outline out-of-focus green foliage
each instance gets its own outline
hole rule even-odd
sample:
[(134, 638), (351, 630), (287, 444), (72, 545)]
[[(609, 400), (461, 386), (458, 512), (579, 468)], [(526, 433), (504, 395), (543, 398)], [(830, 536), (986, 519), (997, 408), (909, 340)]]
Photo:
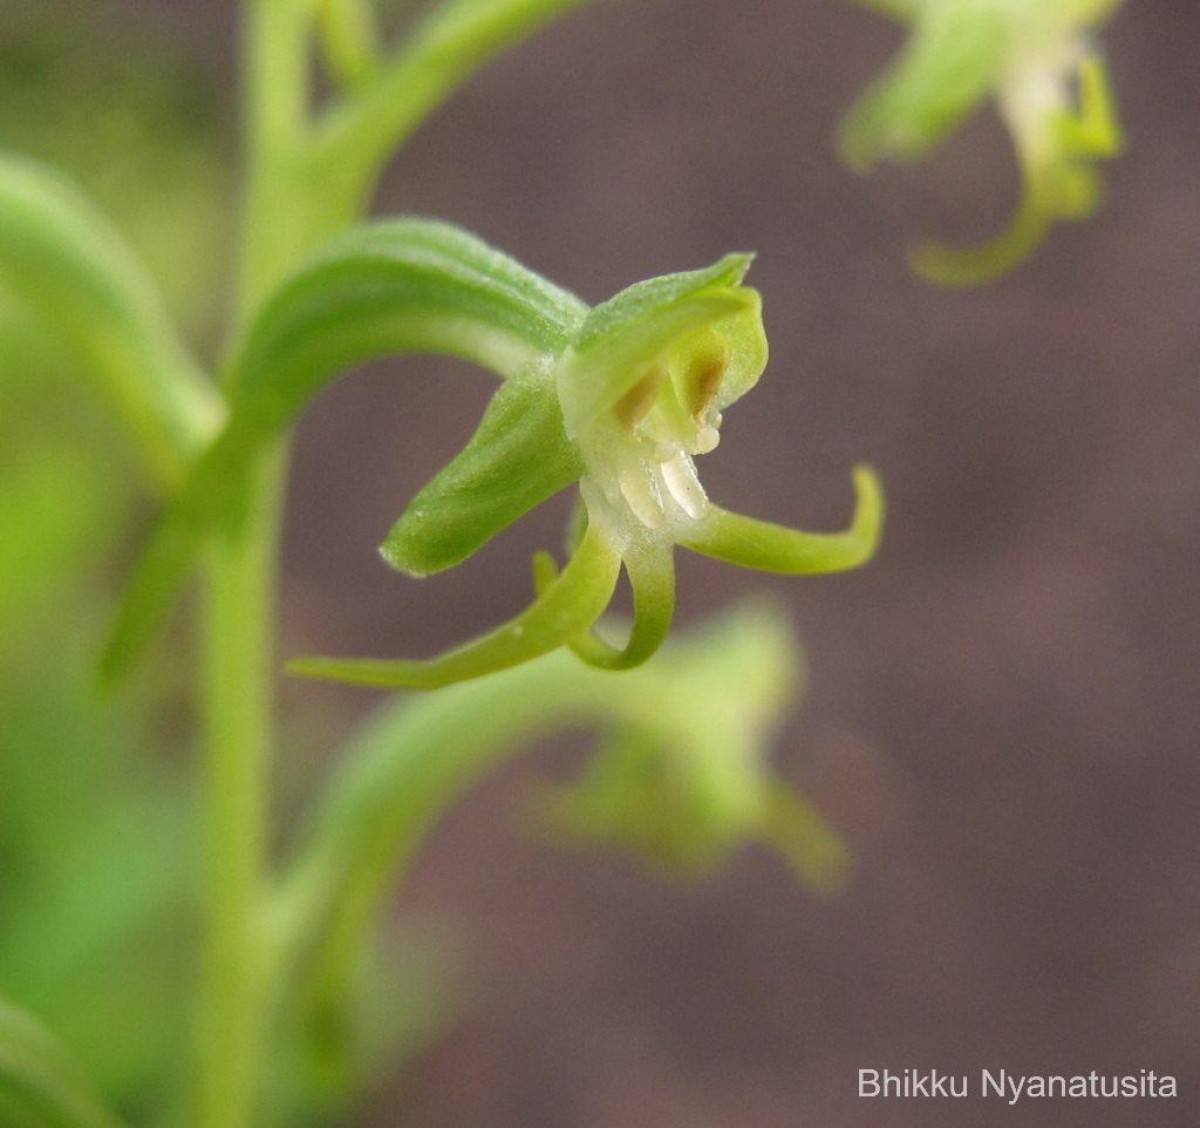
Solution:
[(307, 1062), (309, 1084), (324, 1078), (330, 1102), (364, 1083), (380, 1032), (368, 1021), (379, 980), (371, 971), (371, 936), (393, 889), (438, 821), (500, 761), (534, 739), (581, 727), (599, 731), (598, 747), (574, 784), (537, 784), (524, 806), (537, 830), (569, 843), (617, 847), (634, 852), (657, 869), (681, 876), (708, 875), (747, 843), (763, 843), (779, 852), (806, 884), (822, 890), (836, 885), (846, 874), (848, 855), (839, 837), (818, 813), (771, 775), (772, 741), (803, 685), (802, 659), (789, 629), (771, 607), (745, 606), (666, 646), (656, 662), (622, 677), (615, 693), (611, 673), (596, 671), (563, 651), (488, 678), (384, 706), (349, 749), (308, 840), (279, 896), (274, 917), (286, 983), (289, 1034)]
[(92, 1089), (90, 1081), (71, 1056), (35, 1019), (0, 996), (0, 1121), (8, 1128), (119, 1128), (119, 1124)]
[(0, 9), (0, 147), (53, 165), (85, 188), (127, 238), (150, 269), (180, 321), (194, 334), (207, 334), (222, 311), (218, 305), (231, 217), (228, 160), (220, 139), (225, 107), (208, 81), (160, 43), (136, 30), (106, 1), (80, 5), (59, 0), (7, 0)]
[[(0, 991), (55, 1032), (100, 1087), (124, 1109), (147, 1111), (182, 1080), (185, 998), (191, 968), (178, 957), (193, 852), (179, 756), (181, 728), (168, 719), (177, 695), (170, 661), (140, 691), (116, 705), (97, 701), (91, 666), (105, 618), (105, 590), (141, 509), (144, 489), (109, 420), (82, 396), (77, 354), (0, 283), (0, 575), (0, 791)], [(201, 340), (212, 322), (226, 219), (224, 161), (215, 143), (216, 101), (155, 50), (139, 49), (129, 27), (104, 29), (104, 6), (5, 4), (0, 14), (0, 148), (56, 163), (99, 200), (148, 263), (179, 316)]]
[(44, 334), (65, 350), (78, 377), (91, 382), (109, 411), (133, 439), (150, 480), (165, 493), (177, 487), (194, 455), (211, 437), (224, 415), (220, 397), (180, 339), (155, 287), (134, 252), (104, 214), (76, 186), (42, 163), (0, 152), (0, 284), (35, 317)]

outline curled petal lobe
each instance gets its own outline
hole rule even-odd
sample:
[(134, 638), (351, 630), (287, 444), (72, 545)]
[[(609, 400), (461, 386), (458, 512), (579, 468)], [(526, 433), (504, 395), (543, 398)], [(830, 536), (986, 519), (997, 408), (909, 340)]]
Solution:
[(840, 533), (809, 533), (739, 515), (711, 506), (707, 515), (680, 543), (699, 554), (762, 571), (793, 575), (837, 572), (860, 567), (872, 558), (882, 533), (884, 509), (882, 489), (877, 476), (871, 468), (859, 465), (854, 472), (856, 504), (851, 527)]
[[(569, 642), (570, 649), (587, 664), (601, 669), (616, 670), (631, 669), (644, 663), (655, 654), (667, 638), (674, 615), (675, 581), (673, 554), (670, 548), (654, 545), (645, 545), (624, 555), (624, 564), (634, 596), (634, 619), (626, 642), (621, 648), (608, 643), (593, 626)], [(557, 575), (553, 559), (540, 553), (534, 563), (535, 583), (540, 593)]]

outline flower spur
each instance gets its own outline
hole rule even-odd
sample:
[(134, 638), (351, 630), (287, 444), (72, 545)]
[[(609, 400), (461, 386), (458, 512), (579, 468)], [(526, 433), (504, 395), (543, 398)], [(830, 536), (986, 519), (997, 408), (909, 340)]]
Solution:
[[(717, 447), (724, 410), (754, 386), (765, 368), (767, 351), (758, 293), (741, 285), (750, 256), (728, 256), (712, 268), (638, 283), (590, 312), (553, 366), (534, 368), (502, 386), (467, 448), (417, 495), (380, 550), (390, 565), (412, 576), (426, 576), (459, 563), (531, 506), (577, 480), (582, 504), (569, 562), (561, 572), (548, 553), (534, 557), (536, 600), (524, 613), (480, 639), (427, 661), (313, 658), (289, 663), (291, 673), (359, 684), (433, 688), (517, 664), (566, 645), (591, 664), (612, 669), (631, 668), (649, 659), (665, 639), (674, 613), (674, 546), (747, 567), (786, 574), (838, 572), (864, 564), (874, 554), (882, 524), (882, 496), (876, 477), (866, 466), (855, 470), (857, 501), (852, 525), (842, 533), (810, 534), (726, 512), (708, 500), (693, 460)], [(625, 646), (614, 648), (592, 630), (612, 599), (623, 566), (634, 595), (634, 620)]]
[(1123, 144), (1105, 66), (1091, 35), (1114, 11), (1121, 0), (861, 0), (865, 4), (912, 25), (912, 35), (897, 60), (851, 108), (840, 128), (840, 148), (848, 165), (866, 173), (880, 160), (917, 161), (951, 132), (991, 94), (1015, 147), (1021, 178), (1022, 199), (1007, 230), (979, 247), (957, 249), (930, 243), (916, 247), (910, 257), (914, 269), (929, 280), (952, 286), (974, 286), (1010, 271), (1032, 254), (1055, 222), (1087, 219), (1099, 205), (1102, 185), (1090, 162), (1119, 156)]

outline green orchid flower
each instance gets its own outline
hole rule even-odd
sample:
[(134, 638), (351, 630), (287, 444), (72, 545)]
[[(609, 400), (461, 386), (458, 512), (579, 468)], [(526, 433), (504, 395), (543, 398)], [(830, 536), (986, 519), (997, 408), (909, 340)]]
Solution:
[[(835, 534), (806, 533), (727, 512), (707, 499), (694, 460), (717, 446), (724, 411), (757, 383), (768, 361), (759, 294), (741, 284), (751, 257), (732, 255), (707, 268), (636, 284), (594, 309), (475, 238), (447, 224), (408, 219), (372, 224), (341, 237), (288, 280), (262, 308), (230, 368), (229, 423), (194, 467), (142, 559), (125, 599), (101, 668), (104, 681), (117, 682), (157, 634), (205, 540), (225, 535), (240, 522), (246, 479), (318, 392), (343, 373), (377, 356), (431, 351), (470, 360), (492, 370), (501, 380), (476, 432), (461, 452), (414, 498), (381, 547), (386, 562), (412, 577), (427, 577), (464, 562), (507, 526), (550, 497), (578, 483), (581, 504), (564, 569), (543, 553), (535, 558), (536, 599), (524, 613), (477, 641), (426, 661), (304, 659), (289, 665), (295, 674), (377, 686), (435, 688), (511, 667), (566, 645), (592, 665), (613, 669), (633, 667), (650, 658), (666, 637), (674, 611), (675, 546), (751, 568), (786, 574), (828, 573), (854, 568), (870, 560), (880, 537), (884, 505), (876, 476), (864, 466), (853, 473), (858, 503), (849, 529)], [(634, 620), (626, 645), (613, 647), (593, 631), (612, 599), (623, 567), (634, 591)]]
[(1123, 144), (1106, 69), (1091, 35), (1113, 14), (1121, 0), (864, 0), (869, 5), (912, 26), (912, 35), (899, 57), (852, 108), (840, 127), (842, 157), (857, 171), (866, 172), (882, 159), (915, 162), (946, 137), (989, 96), (993, 97), (1014, 144), (1022, 178), (1022, 200), (1007, 231), (975, 248), (954, 249), (935, 244), (919, 245), (910, 257), (914, 269), (929, 280), (956, 287), (979, 284), (1014, 269), (1036, 249), (1054, 223), (1090, 217), (1100, 203), (1101, 183), (1091, 163), (1120, 155)]
[[(670, 875), (688, 878), (712, 873), (748, 842), (762, 843), (779, 854), (810, 889), (827, 890), (840, 886), (848, 876), (851, 855), (840, 837), (806, 798), (790, 789), (770, 770), (770, 745), (806, 682), (804, 657), (777, 607), (747, 604), (692, 632), (686, 644), (671, 640), (658, 661), (630, 678), (617, 707), (600, 674), (591, 674), (608, 710), (619, 709), (596, 752), (570, 783), (539, 782), (528, 803), (536, 825), (570, 844), (616, 846)], [(552, 668), (542, 664), (526, 668), (531, 671)]]
[[(805, 533), (728, 512), (710, 501), (696, 472), (695, 459), (717, 447), (724, 411), (756, 384), (768, 360), (759, 294), (741, 285), (751, 257), (729, 256), (707, 270), (672, 275), (635, 285), (583, 316), (567, 347), (550, 364), (536, 364), (501, 386), (468, 447), (417, 495), (380, 550), (390, 565), (414, 577), (428, 576), (459, 563), (533, 506), (577, 481), (583, 506), (569, 561), (561, 572), (546, 553), (535, 558), (536, 601), (513, 621), (468, 645), (428, 661), (308, 659), (290, 663), (291, 673), (368, 685), (432, 688), (511, 666), (565, 645), (590, 664), (611, 669), (631, 668), (651, 658), (667, 635), (675, 606), (675, 546), (746, 567), (791, 575), (849, 570), (870, 560), (880, 536), (883, 506), (877, 478), (866, 466), (855, 470), (857, 504), (851, 526), (839, 534)], [(634, 620), (626, 644), (614, 647), (592, 630), (612, 598), (623, 566), (634, 594)]]

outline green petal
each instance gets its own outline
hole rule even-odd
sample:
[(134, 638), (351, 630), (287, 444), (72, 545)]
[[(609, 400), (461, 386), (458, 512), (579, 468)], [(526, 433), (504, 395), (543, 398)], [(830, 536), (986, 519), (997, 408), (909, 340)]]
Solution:
[(882, 532), (884, 506), (882, 490), (875, 472), (865, 465), (854, 469), (856, 505), (851, 527), (844, 532), (831, 534), (808, 533), (730, 513), (713, 505), (694, 533), (680, 540), (680, 544), (700, 554), (753, 569), (784, 574), (817, 574), (844, 571), (864, 565), (874, 555)]
[(669, 275), (636, 284), (594, 309), (583, 324), (572, 348), (560, 362), (559, 391), (568, 436), (576, 437), (645, 376), (647, 367), (660, 360), (668, 349), (728, 320), (758, 309), (758, 295), (738, 284), (752, 261), (748, 255), (731, 255), (705, 270)]
[(429, 660), (349, 660), (314, 658), (289, 662), (288, 672), (301, 676), (385, 688), (431, 689), (490, 674), (525, 662), (561, 647), (597, 620), (611, 601), (619, 573), (620, 557), (600, 532), (592, 527), (563, 572), (524, 613), (476, 641)]
[(942, 140), (979, 105), (998, 80), (1011, 48), (1011, 17), (980, 5), (943, 5), (929, 10), (920, 20), (900, 56), (851, 108), (839, 130), (839, 145), (844, 161), (857, 171), (866, 172), (879, 160), (916, 161)]
[(1078, 70), (1079, 105), (1077, 113), (1065, 115), (1056, 125), (1056, 138), (1060, 151), (1069, 156), (1097, 159), (1110, 159), (1120, 155), (1124, 147), (1123, 133), (1116, 110), (1115, 98), (1107, 68), (1101, 58), (1090, 54), (1080, 62)]
[[(634, 595), (634, 621), (627, 641), (623, 647), (616, 647), (603, 640), (593, 626), (569, 642), (571, 650), (590, 666), (610, 670), (627, 670), (643, 664), (656, 653), (668, 636), (674, 613), (675, 597), (675, 576), (672, 548), (647, 544), (626, 552), (624, 562)], [(555, 577), (556, 572), (552, 558), (540, 553), (535, 559), (535, 585), (540, 593)]]
[(390, 565), (413, 576), (429, 575), (461, 563), (512, 522), (578, 479), (583, 470), (576, 448), (566, 439), (555, 389), (538, 373), (509, 380), (496, 392), (475, 435), (464, 450), (420, 492), (391, 531), (380, 551)]
[(928, 281), (947, 287), (964, 288), (983, 284), (1010, 272), (1031, 256), (1044, 240), (1052, 223), (1053, 210), (1048, 192), (1029, 182), (1023, 191), (1022, 201), (1008, 228), (1000, 235), (980, 245), (967, 248), (955, 248), (936, 243), (923, 243), (909, 253), (909, 263), (914, 272)]
[(660, 276), (633, 284), (591, 310), (576, 336), (576, 350), (584, 354), (602, 342), (604, 338), (620, 334), (643, 319), (652, 318), (674, 305), (709, 290), (734, 288), (740, 285), (753, 262), (753, 254), (728, 254), (710, 267)]

